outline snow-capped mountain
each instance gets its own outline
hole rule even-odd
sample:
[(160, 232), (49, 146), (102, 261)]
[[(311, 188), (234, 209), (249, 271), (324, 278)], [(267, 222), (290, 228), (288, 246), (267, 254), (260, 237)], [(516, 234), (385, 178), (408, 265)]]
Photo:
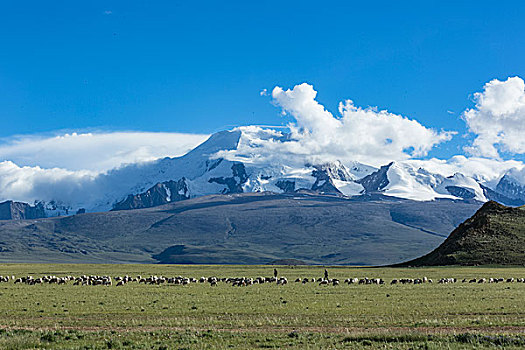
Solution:
[(273, 130), (254, 127), (242, 127), (229, 131), (222, 131), (213, 135), (206, 141), (182, 157), (161, 159), (144, 163), (127, 165), (96, 176), (87, 177), (81, 182), (72, 182), (67, 191), (59, 193), (51, 193), (48, 198), (37, 199), (45, 209), (48, 216), (65, 215), (84, 212), (130, 209), (150, 207), (205, 195), (268, 191), (279, 193), (290, 193), (305, 191), (348, 197), (376, 194), (419, 201), (441, 199), (486, 201), (492, 199), (511, 205), (525, 203), (525, 170), (513, 169), (504, 174), (494, 186), (480, 180), (483, 176), (468, 176), (462, 173), (444, 174), (433, 173), (411, 161), (395, 161), (379, 167), (370, 166), (356, 161), (343, 161), (335, 159), (327, 159), (294, 153), (289, 134)]
[[(204, 160), (208, 165), (197, 171), (186, 171), (183, 177), (156, 184), (144, 192), (129, 195), (126, 199), (116, 204), (114, 209), (129, 209), (164, 204), (177, 200), (215, 193), (228, 194), (232, 193), (269, 191), (280, 193), (292, 193), (298, 191), (313, 191), (326, 194), (351, 197), (369, 194), (377, 194), (419, 201), (441, 199), (486, 201), (494, 198), (494, 193), (503, 194), (496, 190), (487, 191), (488, 187), (474, 178), (458, 173), (447, 176), (430, 172), (409, 162), (393, 162), (379, 168), (353, 161), (345, 164), (339, 160), (315, 164), (309, 163), (302, 159), (290, 159), (284, 155), (278, 156), (272, 154), (271, 159), (281, 161), (267, 161), (268, 156), (258, 150), (258, 146), (253, 144), (253, 130), (244, 130), (240, 128), (234, 131), (224, 132), (215, 135), (199, 147), (182, 158), (169, 160), (176, 163), (187, 157)], [(286, 142), (287, 135), (275, 134), (266, 132), (264, 140), (273, 139), (277, 142)], [(216, 145), (216, 141), (226, 139), (231, 141), (227, 147)], [(154, 193), (158, 193), (153, 204), (149, 204)], [(171, 198), (170, 194), (178, 190), (176, 199)], [(222, 149), (217, 153), (201, 151), (210, 150)], [(177, 188), (173, 189), (174, 181), (178, 181)], [(511, 176), (505, 175), (500, 183)], [(259, 138), (262, 132), (257, 130)]]
[[(251, 141), (242, 128), (231, 131), (225, 131), (214, 134), (205, 142), (184, 156), (177, 158), (165, 158), (157, 161), (136, 165), (132, 165), (117, 169), (99, 177), (94, 182), (107, 189), (95, 204), (87, 207), (87, 211), (139, 208), (163, 204), (178, 200), (217, 193), (226, 194), (248, 192), (259, 192), (268, 191), (280, 193), (302, 190), (311, 190), (324, 193), (351, 196), (360, 194), (364, 189), (356, 180), (373, 172), (376, 168), (357, 162), (352, 162), (346, 165), (338, 161), (328, 162), (321, 164), (311, 164), (295, 159), (291, 162), (259, 161), (256, 147), (247, 146)], [(248, 149), (251, 154), (234, 153), (240, 149)], [(285, 139), (287, 135), (269, 134), (278, 139)]]
[(389, 196), (420, 201), (434, 200), (439, 198), (452, 199), (472, 199), (484, 202), (487, 200), (479, 183), (472, 178), (457, 173), (449, 177), (445, 177), (439, 174), (434, 174), (422, 168), (417, 168), (409, 163), (397, 162), (392, 162), (370, 175), (358, 180), (364, 187), (366, 192), (371, 193), (380, 193)]
[(520, 170), (516, 169), (512, 169), (504, 175), (498, 183), (496, 187), (496, 191), (510, 198), (517, 199), (525, 202), (525, 169)]

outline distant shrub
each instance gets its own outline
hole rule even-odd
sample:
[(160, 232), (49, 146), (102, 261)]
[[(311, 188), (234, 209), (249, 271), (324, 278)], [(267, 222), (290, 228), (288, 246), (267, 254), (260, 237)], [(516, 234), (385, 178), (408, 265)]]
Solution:
[(463, 333), (465, 334), (456, 335), (455, 338), (456, 342), (471, 344), (483, 344), (501, 346), (525, 346), (525, 337), (518, 336), (496, 335), (485, 335), (479, 334)]
[(55, 333), (56, 332), (45, 332), (40, 338), (41, 341), (46, 342), (52, 343), (57, 341), (57, 337)]

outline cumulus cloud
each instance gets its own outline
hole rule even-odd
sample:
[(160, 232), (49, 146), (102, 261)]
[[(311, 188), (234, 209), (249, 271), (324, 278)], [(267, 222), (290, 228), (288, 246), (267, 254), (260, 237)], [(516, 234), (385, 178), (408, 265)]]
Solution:
[(483, 91), (476, 93), (474, 97), (476, 104), (474, 108), (466, 110), (463, 115), (470, 132), (477, 134), (472, 145), (464, 149), (472, 155), (499, 159), (501, 151), (519, 154), (525, 154), (525, 84), (522, 78), (516, 77), (511, 77), (504, 81), (495, 79), (485, 84)]
[(350, 99), (340, 103), (339, 108), (340, 117), (336, 117), (315, 100), (317, 93), (311, 85), (304, 83), (286, 91), (277, 86), (272, 93), (275, 103), (295, 118), (296, 123), (289, 124), (293, 138), (305, 144), (308, 148), (321, 153), (335, 153), (356, 159), (364, 160), (369, 159), (383, 161), (387, 159), (396, 160), (425, 156), (435, 145), (448, 140), (452, 137), (452, 132), (439, 132), (421, 125), (418, 121), (384, 111), (379, 111), (375, 108), (363, 108), (356, 106)]
[[(89, 200), (98, 191), (93, 191), (93, 184), (98, 174), (88, 171), (72, 171), (56, 168), (48, 169), (44, 169), (38, 166), (32, 167), (27, 166), (21, 167), (10, 161), (4, 161), (0, 163), (0, 200), (18, 200), (31, 203), (38, 200), (47, 199), (54, 199), (58, 197), (66, 201), (72, 201), (76, 198), (82, 200)], [(77, 197), (81, 193), (86, 197), (81, 199)]]
[(290, 135), (253, 127), (243, 127), (245, 138), (237, 151), (222, 153), (220, 156), (246, 158), (253, 162), (266, 161), (277, 156), (301, 162), (319, 162), (337, 160), (355, 160), (374, 165), (380, 165), (393, 160), (400, 160), (425, 156), (434, 146), (451, 138), (452, 132), (436, 131), (424, 126), (417, 121), (385, 111), (379, 111), (373, 108), (362, 108), (355, 106), (351, 100), (342, 101), (339, 106), (340, 116), (336, 117), (316, 100), (317, 93), (311, 85), (303, 83), (287, 91), (280, 87), (275, 87), (272, 92), (273, 103), (282, 109), (283, 113), (293, 117), (294, 121), (289, 124)]
[(7, 160), (22, 166), (37, 166), (43, 168), (60, 168), (70, 170), (106, 171), (124, 164), (142, 162), (168, 156), (173, 157), (183, 155), (206, 139), (210, 135), (176, 133), (144, 132), (101, 132), (99, 133), (73, 133), (54, 136), (21, 136), (8, 138), (0, 141), (0, 161)]

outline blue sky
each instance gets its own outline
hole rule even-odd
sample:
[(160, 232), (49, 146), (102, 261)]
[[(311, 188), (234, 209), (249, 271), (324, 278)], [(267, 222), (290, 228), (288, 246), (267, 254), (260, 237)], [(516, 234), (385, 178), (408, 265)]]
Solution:
[(340, 100), (352, 99), (357, 106), (374, 106), (415, 119), (427, 127), (458, 131), (459, 135), (430, 152), (431, 156), (446, 157), (463, 152), (462, 147), (473, 138), (463, 138), (467, 128), (459, 116), (465, 109), (473, 106), (472, 94), (482, 90), (484, 84), (495, 78), (503, 80), (510, 76), (525, 76), (525, 3), (518, 1), (484, 1), (342, 2), (276, 1), (251, 2), (107, 1), (78, 2), (74, 1), (19, 1), (2, 3), (0, 16), (0, 137), (51, 132), (58, 130), (120, 130), (209, 133), (239, 125), (256, 124), (280, 125), (289, 122), (271, 102), (271, 97), (259, 95), (263, 88), (270, 90), (277, 85), (287, 89), (304, 82), (311, 84), (318, 92), (317, 100), (335, 113)]

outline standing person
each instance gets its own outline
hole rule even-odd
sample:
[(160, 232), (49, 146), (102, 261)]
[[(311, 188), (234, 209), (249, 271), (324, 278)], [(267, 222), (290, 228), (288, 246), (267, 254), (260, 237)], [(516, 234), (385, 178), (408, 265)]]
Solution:
[(278, 274), (277, 269), (274, 268), (274, 276), (276, 279)]
[(328, 280), (328, 272), (326, 268), (324, 271), (324, 279), (327, 280)]

